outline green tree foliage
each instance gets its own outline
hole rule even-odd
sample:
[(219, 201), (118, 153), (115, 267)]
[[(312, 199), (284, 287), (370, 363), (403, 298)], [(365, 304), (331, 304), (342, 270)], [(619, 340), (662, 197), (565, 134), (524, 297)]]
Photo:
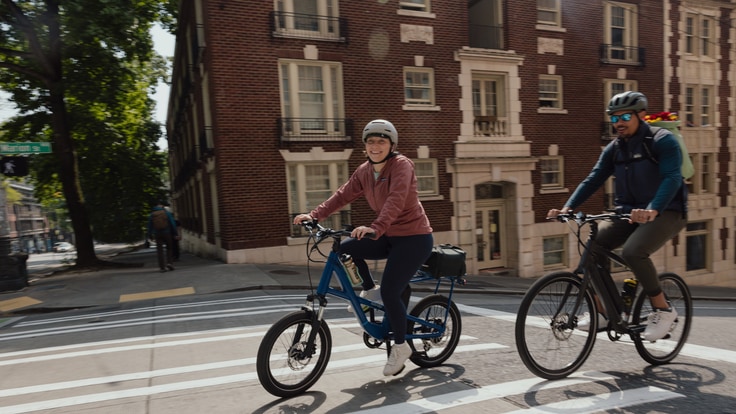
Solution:
[(150, 205), (161, 196), (162, 170), (165, 166), (165, 155), (157, 152), (156, 143), (161, 135), (160, 125), (153, 121), (154, 104), (149, 97), (158, 80), (166, 75), (166, 61), (154, 53), (150, 30), (153, 23), (160, 22), (171, 29), (177, 0), (0, 0), (0, 87), (10, 93), (20, 114), (4, 125), (6, 140), (51, 141), (55, 157), (35, 156), (32, 169), (37, 186), (37, 196), (43, 201), (52, 201), (55, 195), (62, 195), (69, 213), (77, 244), (77, 266), (94, 266), (99, 264), (94, 252), (93, 237), (103, 241), (130, 241), (140, 239)]

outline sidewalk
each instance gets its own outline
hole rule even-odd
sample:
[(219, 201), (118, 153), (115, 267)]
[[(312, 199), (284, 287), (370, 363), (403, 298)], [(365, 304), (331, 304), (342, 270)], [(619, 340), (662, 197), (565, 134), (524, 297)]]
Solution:
[[(113, 268), (90, 272), (50, 272), (43, 277), (31, 278), (29, 287), (16, 292), (0, 292), (0, 315), (8, 316), (100, 306), (109, 306), (139, 300), (147, 300), (166, 297), (268, 289), (289, 289), (307, 291), (309, 287), (309, 272), (315, 287), (323, 269), (318, 264), (311, 264), (309, 268), (302, 266), (247, 264), (228, 264), (183, 253), (181, 260), (175, 263), (175, 270), (163, 273), (158, 272), (155, 249), (134, 249), (130, 248), (109, 259), (116, 262), (143, 265), (137, 267)], [(455, 292), (487, 294), (523, 294), (535, 280), (507, 276), (467, 275), (467, 285), (459, 287)], [(697, 299), (736, 300), (736, 288), (728, 288), (708, 286), (690, 286), (693, 297)], [(416, 292), (432, 286), (426, 283), (415, 287)]]

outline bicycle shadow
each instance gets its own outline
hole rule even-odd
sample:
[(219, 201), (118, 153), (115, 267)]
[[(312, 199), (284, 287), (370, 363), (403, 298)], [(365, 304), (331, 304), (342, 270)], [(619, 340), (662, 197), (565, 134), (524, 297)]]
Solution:
[(413, 394), (421, 393), (422, 398), (429, 398), (447, 393), (447, 384), (454, 383), (465, 374), (465, 368), (459, 365), (451, 364), (446, 364), (433, 368), (422, 368), (416, 367), (405, 374), (394, 377), (388, 377), (366, 383), (360, 387), (344, 389), (340, 392), (351, 394), (352, 398), (344, 403), (325, 412), (334, 414), (357, 411), (366, 409), (382, 407), (393, 404), (404, 403), (410, 400)]
[[(339, 392), (352, 395), (349, 400), (333, 408), (325, 409), (321, 406), (327, 401), (327, 395), (320, 391), (309, 391), (298, 396), (286, 399), (279, 399), (254, 410), (253, 414), (264, 414), (269, 412), (288, 413), (302, 413), (315, 412), (339, 414), (407, 402), (414, 395), (420, 392), (423, 399), (448, 393), (447, 385), (451, 383), (458, 383), (458, 379), (465, 374), (465, 368), (461, 366), (452, 364), (445, 364), (434, 368), (421, 368), (417, 367), (395, 377), (377, 379), (366, 383), (359, 387), (343, 389)], [(407, 371), (413, 365), (407, 364)], [(461, 381), (460, 384), (468, 384)]]
[[(610, 412), (620, 412), (611, 410), (610, 406), (626, 407), (625, 412), (647, 414), (653, 412), (680, 413), (708, 412), (727, 413), (736, 413), (732, 407), (736, 407), (736, 398), (725, 395), (702, 392), (701, 387), (724, 383), (726, 377), (724, 373), (713, 368), (695, 364), (681, 363), (659, 366), (647, 366), (641, 374), (626, 372), (607, 371), (602, 373), (614, 376), (615, 379), (593, 381), (570, 388), (562, 388), (556, 393), (554, 388), (546, 388), (543, 384), (550, 384), (554, 381), (542, 383), (525, 393), (524, 401), (531, 409), (560, 400), (560, 393), (568, 400), (583, 398), (593, 398), (593, 405), (586, 405), (586, 410), (606, 409)], [(640, 388), (653, 387), (675, 394), (656, 401), (645, 402), (627, 401), (625, 392)], [(553, 408), (545, 405), (544, 411), (550, 413), (569, 413), (570, 407)]]
[[(298, 396), (290, 398), (281, 398), (265, 405), (252, 411), (253, 414), (265, 414), (271, 412), (277, 412), (282, 414), (299, 413), (307, 413), (318, 412), (318, 409), (324, 404), (327, 399), (327, 395), (323, 392), (319, 391), (308, 391)], [(309, 400), (312, 400), (310, 404)]]

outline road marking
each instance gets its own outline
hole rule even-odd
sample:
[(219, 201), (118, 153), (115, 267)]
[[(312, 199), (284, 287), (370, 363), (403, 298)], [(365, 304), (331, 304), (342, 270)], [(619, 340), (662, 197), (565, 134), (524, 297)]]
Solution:
[(9, 311), (35, 305), (42, 303), (42, 302), (33, 298), (26, 296), (16, 298), (2, 301), (0, 301), (0, 311)]
[[(598, 372), (590, 372), (571, 375), (565, 379), (554, 381), (548, 381), (538, 378), (526, 379), (490, 385), (478, 388), (448, 393), (391, 405), (383, 405), (379, 407), (358, 411), (362, 414), (394, 412), (400, 412), (404, 414), (423, 414), (504, 397), (521, 394), (533, 393), (542, 389), (548, 389), (572, 386), (588, 382), (615, 380), (619, 378)], [(636, 389), (622, 390), (615, 392), (532, 407), (512, 412), (516, 414), (561, 412), (570, 413), (592, 413), (639, 404), (655, 402), (685, 396), (652, 386)]]
[(71, 328), (67, 326), (32, 330), (33, 331), (13, 332), (6, 334), (0, 334), (0, 341), (6, 341), (34, 337), (67, 334), (106, 329), (115, 329), (125, 327), (171, 323), (179, 323), (191, 321), (200, 321), (204, 320), (229, 318), (271, 313), (286, 313), (291, 311), (295, 311), (293, 305), (280, 305), (275, 309), (245, 310), (239, 309), (204, 312), (164, 315), (125, 321), (101, 322), (95, 324), (78, 326)]
[(601, 394), (536, 406), (511, 412), (504, 414), (548, 414), (551, 412), (578, 413), (582, 414), (591, 413), (598, 413), (603, 411), (628, 407), (640, 404), (644, 404), (657, 402), (675, 398), (685, 397), (685, 395), (665, 390), (657, 387), (649, 386), (635, 389), (621, 390), (614, 392)]
[[(164, 393), (257, 380), (257, 374), (253, 372), (164, 384), (118, 391), (97, 393), (57, 399), (0, 407), (0, 411), (4, 414), (16, 414), (49, 409), (54, 409), (92, 403), (135, 397), (149, 396)], [(368, 364), (379, 366), (385, 362), (386, 358), (385, 353), (376, 355), (332, 361), (328, 364), (327, 371), (333, 371), (344, 367), (364, 366)], [(490, 343), (457, 347), (454, 353), (474, 352), (483, 346), (488, 349), (507, 348), (502, 345)], [(45, 392), (47, 387), (42, 385), (15, 389), (5, 390), (3, 394), (16, 395), (27, 394), (31, 392)], [(118, 376), (113, 376), (94, 379), (72, 381), (68, 383), (76, 383), (75, 387), (95, 384), (92, 383), (83, 384), (86, 381), (93, 381), (97, 383), (110, 383), (110, 379)], [(364, 350), (365, 346), (361, 343), (342, 347), (333, 347), (333, 352)], [(174, 375), (179, 370), (185, 371), (188, 367), (182, 367), (164, 371), (169, 371), (166, 375)], [(59, 384), (48, 384), (49, 390), (61, 390), (69, 387), (60, 387)], [(127, 374), (133, 376), (137, 375), (143, 378), (150, 376), (150, 372)], [(255, 357), (245, 359), (251, 364), (255, 363)], [(244, 360), (234, 360), (230, 362), (241, 364)], [(533, 382), (540, 382), (544, 380), (534, 378)]]
[[(53, 324), (74, 321), (90, 319), (98, 320), (102, 318), (113, 316), (126, 316), (140, 313), (149, 314), (153, 311), (160, 312), (165, 310), (178, 309), (221, 306), (227, 304), (244, 304), (253, 302), (274, 301), (282, 302), (285, 300), (300, 299), (304, 299), (306, 295), (301, 294), (297, 295), (264, 296), (244, 297), (201, 301), (185, 303), (160, 305), (140, 307), (133, 309), (88, 313), (83, 315), (63, 316), (52, 317), (40, 320), (24, 321), (16, 325), (16, 327), (22, 327)], [(290, 305), (294, 311), (300, 308)]]
[[(36, 385), (0, 390), (0, 398), (23, 395), (41, 392), (56, 391), (96, 385), (155, 378), (186, 373), (191, 373), (235, 367), (241, 367), (256, 364), (256, 357), (247, 358), (161, 369), (149, 371), (145, 371), (91, 378)], [(346, 368), (367, 363), (385, 362), (385, 356), (371, 355), (372, 356), (361, 357), (359, 362), (354, 358), (329, 361), (329, 369)], [(485, 350), (508, 348), (502, 345), (493, 343), (478, 344), (458, 346), (454, 353), (473, 352)], [(349, 352), (364, 351), (366, 348), (364, 344), (353, 344), (342, 346), (335, 346), (332, 350), (333, 355)], [(252, 380), (257, 378), (252, 373)]]
[(194, 287), (185, 287), (187, 288), (182, 288), (166, 290), (146, 292), (134, 294), (121, 295), (119, 301), (122, 302), (126, 302), (158, 298), (180, 296), (186, 295), (190, 295), (195, 293)]

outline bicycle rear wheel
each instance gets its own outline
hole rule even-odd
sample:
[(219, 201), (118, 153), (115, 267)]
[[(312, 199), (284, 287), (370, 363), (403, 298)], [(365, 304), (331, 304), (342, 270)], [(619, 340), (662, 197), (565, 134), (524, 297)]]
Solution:
[(258, 378), (262, 386), (271, 394), (280, 397), (291, 397), (301, 394), (311, 387), (323, 374), (331, 354), (331, 334), (325, 320), (321, 321), (312, 344), (308, 339), (312, 331), (313, 311), (299, 311), (290, 314), (277, 321), (267, 332), (259, 346), (256, 363)]
[[(518, 353), (528, 369), (537, 376), (551, 380), (563, 378), (573, 373), (585, 362), (593, 348), (596, 339), (597, 319), (593, 297), (590, 291), (586, 291), (583, 296), (583, 302), (577, 309), (577, 314), (573, 314), (581, 288), (581, 278), (570, 272), (563, 271), (552, 273), (537, 280), (529, 289), (522, 300), (517, 316), (515, 328), (515, 335)], [(573, 328), (584, 311), (591, 315), (589, 328), (587, 332)]]
[[(660, 284), (670, 304), (677, 312), (678, 316), (669, 333), (662, 339), (652, 342), (643, 340), (639, 334), (631, 335), (640, 356), (647, 362), (654, 365), (661, 365), (669, 362), (679, 354), (688, 337), (692, 322), (692, 298), (688, 287), (681, 277), (673, 273), (664, 273), (659, 275)], [(653, 310), (647, 295), (642, 293), (636, 300), (634, 306), (632, 323), (635, 325), (646, 324), (647, 315)]]
[[(412, 339), (407, 341), (414, 352), (410, 358), (412, 362), (421, 367), (432, 367), (440, 365), (450, 357), (458, 344), (462, 327), (460, 313), (456, 305), (443, 295), (436, 294), (423, 298), (412, 310), (410, 314), (418, 318), (444, 327), (444, 333), (440, 336), (423, 339)], [(416, 334), (423, 333), (437, 333), (437, 330), (409, 321), (407, 332)]]

